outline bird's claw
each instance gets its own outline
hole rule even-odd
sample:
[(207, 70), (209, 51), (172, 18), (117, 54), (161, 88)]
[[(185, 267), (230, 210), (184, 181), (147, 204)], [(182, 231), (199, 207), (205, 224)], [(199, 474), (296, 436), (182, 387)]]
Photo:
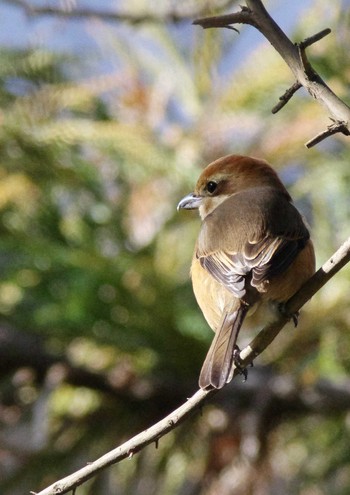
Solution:
[[(243, 383), (247, 380), (248, 376), (248, 372), (247, 368), (243, 366), (242, 361), (240, 355), (240, 348), (236, 345), (233, 351), (233, 362), (235, 366), (235, 367), (238, 371), (243, 377)], [(250, 365), (253, 366), (253, 363)]]
[(278, 306), (278, 309), (281, 314), (286, 317), (292, 320), (295, 328), (298, 326), (299, 312), (300, 311), (298, 311), (294, 313), (289, 313), (286, 309), (286, 307), (284, 303), (280, 303)]
[(294, 325), (295, 329), (298, 326), (299, 312), (294, 313), (292, 314), (292, 318)]

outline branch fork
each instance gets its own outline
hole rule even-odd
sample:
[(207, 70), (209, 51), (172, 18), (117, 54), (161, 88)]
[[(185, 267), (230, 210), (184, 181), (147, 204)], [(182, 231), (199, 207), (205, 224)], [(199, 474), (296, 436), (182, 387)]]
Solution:
[(291, 41), (271, 17), (266, 10), (261, 0), (246, 0), (247, 6), (241, 6), (240, 12), (219, 16), (196, 19), (193, 24), (202, 26), (204, 29), (226, 27), (232, 28), (232, 24), (247, 24), (256, 28), (269, 41), (282, 57), (291, 70), (295, 78), (293, 85), (286, 90), (272, 110), (274, 114), (284, 107), (300, 87), (304, 86), (311, 96), (319, 101), (326, 108), (335, 124), (329, 127), (307, 142), (306, 146), (310, 148), (324, 139), (339, 132), (350, 136), (350, 109), (348, 105), (335, 95), (312, 66), (306, 55), (306, 48), (319, 41), (332, 32), (328, 27), (296, 44)]

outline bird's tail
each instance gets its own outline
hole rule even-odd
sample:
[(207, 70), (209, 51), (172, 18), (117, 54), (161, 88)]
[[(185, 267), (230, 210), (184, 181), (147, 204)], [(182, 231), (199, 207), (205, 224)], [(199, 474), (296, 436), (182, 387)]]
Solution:
[(231, 313), (225, 313), (217, 330), (202, 367), (199, 379), (199, 385), (202, 389), (213, 388), (219, 389), (223, 387), (228, 380), (229, 382), (234, 355), (234, 350), (239, 332), (249, 308), (248, 305), (241, 304), (237, 309)]

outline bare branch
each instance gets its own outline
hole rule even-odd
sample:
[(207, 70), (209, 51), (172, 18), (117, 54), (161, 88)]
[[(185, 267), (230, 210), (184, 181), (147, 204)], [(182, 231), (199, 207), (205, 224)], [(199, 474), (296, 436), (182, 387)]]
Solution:
[(335, 122), (335, 123), (329, 126), (328, 127), (325, 131), (323, 131), (307, 142), (305, 145), (308, 149), (314, 146), (322, 141), (328, 137), (337, 133), (341, 133), (349, 137), (350, 133), (350, 132), (348, 128), (345, 124), (344, 122)]
[[(110, 10), (105, 10), (94, 8), (67, 8), (56, 6), (46, 5), (37, 5), (33, 4), (27, 0), (2, 0), (2, 2), (17, 6), (23, 9), (28, 16), (43, 16), (47, 15), (71, 19), (89, 19), (93, 18), (111, 22), (125, 22), (134, 25), (145, 23), (153, 23), (158, 24), (170, 22), (171, 23), (178, 23), (186, 21), (190, 21), (194, 18), (202, 14), (204, 7), (200, 8), (195, 11), (182, 12), (179, 10), (173, 10), (166, 13), (164, 15), (153, 12), (149, 13), (146, 12), (139, 14), (127, 12), (117, 12)], [(235, 2), (232, 0), (226, 0), (217, 5), (218, 8), (225, 9)], [(204, 8), (207, 9), (207, 3)]]
[(193, 21), (193, 25), (199, 25), (205, 29), (212, 28), (228, 27), (233, 24), (248, 24), (258, 28), (252, 15), (252, 12), (247, 7), (241, 6), (241, 12), (234, 13), (225, 15), (201, 18), (197, 19)]
[[(198, 19), (193, 23), (201, 26), (206, 29), (213, 27), (226, 27), (236, 23), (247, 24), (253, 26), (261, 32), (265, 38), (269, 41), (284, 60), (291, 70), (296, 80), (300, 85), (305, 87), (311, 96), (319, 101), (327, 110), (338, 126), (338, 130), (327, 134), (322, 133), (323, 138), (338, 132), (342, 132), (347, 135), (344, 130), (350, 131), (350, 107), (336, 95), (332, 91), (312, 67), (305, 54), (305, 48), (326, 36), (331, 31), (328, 28), (310, 37), (298, 44), (293, 43), (271, 17), (266, 10), (261, 0), (246, 0), (247, 7), (241, 7), (241, 12), (230, 14), (229, 15)], [(275, 114), (280, 108), (284, 105), (281, 103), (272, 109)], [(282, 103), (286, 95), (283, 95)]]
[(105, 455), (69, 476), (56, 482), (36, 495), (55, 495), (67, 493), (87, 480), (96, 475), (99, 471), (128, 457), (132, 456), (146, 446), (153, 442), (157, 443), (159, 439), (168, 432), (172, 430), (182, 422), (200, 406), (209, 394), (213, 395), (214, 391), (208, 391), (198, 390), (191, 398), (177, 409), (153, 426), (137, 435), (119, 447), (105, 454)]
[[(125, 443), (88, 465), (35, 494), (38, 495), (57, 495), (67, 493), (94, 476), (105, 468), (135, 454), (154, 441), (156, 446), (160, 438), (180, 424), (202, 405), (207, 398), (215, 394), (218, 390), (198, 390), (195, 394), (177, 409), (153, 426), (137, 435)], [(249, 345), (241, 351), (240, 356), (244, 366), (247, 366), (269, 346), (294, 313), (298, 310), (350, 260), (350, 237), (300, 290), (286, 303), (284, 313), (278, 315), (274, 321), (262, 329)], [(234, 377), (240, 374), (239, 370), (235, 369)]]

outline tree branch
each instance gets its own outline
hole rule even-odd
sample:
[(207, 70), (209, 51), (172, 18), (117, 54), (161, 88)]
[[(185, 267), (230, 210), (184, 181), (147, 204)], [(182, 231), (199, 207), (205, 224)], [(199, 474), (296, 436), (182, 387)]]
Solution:
[(282, 57), (291, 70), (296, 80), (295, 84), (280, 98), (281, 102), (273, 108), (273, 113), (282, 108), (289, 100), (295, 92), (298, 85), (305, 87), (311, 96), (319, 101), (327, 110), (334, 122), (331, 132), (329, 128), (306, 143), (309, 148), (330, 135), (340, 132), (346, 135), (350, 135), (350, 109), (327, 85), (312, 67), (306, 56), (305, 49), (331, 32), (328, 28), (310, 37), (298, 44), (293, 43), (271, 17), (266, 10), (261, 0), (246, 0), (247, 7), (241, 7), (241, 12), (220, 16), (199, 19), (195, 20), (193, 24), (201, 26), (206, 29), (210, 28), (227, 27), (238, 23), (251, 25), (260, 31)]
[(326, 138), (339, 132), (349, 137), (350, 133), (350, 132), (348, 128), (344, 122), (336, 122), (336, 123), (329, 125), (326, 130), (321, 132), (318, 134), (313, 138), (304, 144), (308, 148), (310, 148), (324, 140)]
[[(158, 14), (153, 12), (149, 13), (145, 12), (140, 14), (136, 13), (108, 11), (95, 8), (67, 8), (56, 6), (45, 6), (35, 5), (27, 0), (1, 0), (5, 3), (22, 8), (28, 16), (53, 16), (71, 19), (89, 19), (93, 18), (111, 22), (125, 22), (134, 25), (145, 23), (163, 24), (164, 23), (178, 23), (186, 21), (191, 21), (195, 17), (202, 15), (203, 11), (208, 9), (207, 5), (194, 11), (182, 12), (179, 10), (173, 10), (163, 14)], [(214, 7), (222, 9), (228, 8), (236, 0), (225, 0)]]
[[(153, 426), (137, 435), (125, 443), (88, 465), (37, 493), (31, 492), (36, 495), (57, 495), (67, 493), (94, 476), (105, 468), (135, 454), (153, 442), (157, 445), (160, 438), (180, 424), (202, 405), (207, 398), (215, 394), (218, 390), (198, 390), (194, 395), (178, 408)], [(286, 304), (283, 313), (279, 314), (276, 319), (262, 329), (249, 345), (242, 350), (240, 354), (243, 366), (247, 366), (268, 347), (292, 316), (297, 311), (346, 264), (350, 261), (350, 237), (334, 254)], [(240, 374), (239, 370), (234, 369), (234, 377)]]

